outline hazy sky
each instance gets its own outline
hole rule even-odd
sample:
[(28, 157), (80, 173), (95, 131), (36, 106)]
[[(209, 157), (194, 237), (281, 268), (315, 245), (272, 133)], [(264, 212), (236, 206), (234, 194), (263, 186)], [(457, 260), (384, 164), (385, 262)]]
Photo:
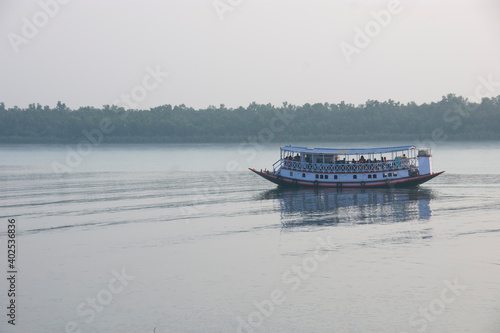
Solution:
[(441, 1), (401, 1), (399, 6), (388, 1), (292, 0), (170, 0), (159, 1), (89, 0), (0, 0), (0, 98), (9, 108), (15, 105), (26, 107), (30, 102), (54, 106), (59, 99), (72, 108), (89, 105), (100, 107), (105, 104), (134, 105), (145, 108), (166, 104), (183, 104), (197, 108), (224, 103), (227, 107), (247, 106), (250, 102), (280, 104), (284, 101), (295, 104), (323, 102), (338, 103), (342, 100), (359, 105), (368, 99), (425, 102), (436, 101), (449, 92), (468, 97), (474, 95), (479, 76), (500, 81), (500, 0)]

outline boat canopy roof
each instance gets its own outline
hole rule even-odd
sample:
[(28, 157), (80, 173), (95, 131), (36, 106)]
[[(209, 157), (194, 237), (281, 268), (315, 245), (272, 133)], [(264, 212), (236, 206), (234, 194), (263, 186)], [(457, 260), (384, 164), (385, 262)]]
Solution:
[(411, 145), (410, 146), (406, 146), (388, 147), (380, 148), (342, 149), (320, 148), (310, 148), (302, 147), (286, 146), (282, 148), (283, 151), (287, 151), (291, 152), (313, 154), (323, 154), (325, 155), (330, 154), (345, 155), (366, 154), (370, 154), (385, 153), (394, 152), (405, 151), (416, 148), (415, 146)]

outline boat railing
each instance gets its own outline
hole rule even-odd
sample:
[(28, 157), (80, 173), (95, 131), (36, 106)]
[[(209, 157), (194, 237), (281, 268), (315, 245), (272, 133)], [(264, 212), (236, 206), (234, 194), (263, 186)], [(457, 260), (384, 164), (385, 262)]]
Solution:
[(273, 170), (275, 171), (280, 167), (290, 170), (314, 172), (337, 173), (375, 172), (380, 171), (386, 171), (406, 169), (417, 167), (417, 158), (406, 158), (398, 160), (380, 162), (360, 163), (315, 163), (296, 161), (284, 159), (280, 160), (273, 164)]
[(282, 167), (283, 167), (283, 162), (287, 161), (289, 161), (284, 159), (280, 159), (276, 161), (273, 165), (273, 172), (276, 173), (276, 171)]

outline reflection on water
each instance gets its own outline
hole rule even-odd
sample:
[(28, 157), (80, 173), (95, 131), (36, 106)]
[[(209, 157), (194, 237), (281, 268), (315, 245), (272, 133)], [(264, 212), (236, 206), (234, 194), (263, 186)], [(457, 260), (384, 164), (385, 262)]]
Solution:
[(340, 223), (364, 224), (371, 223), (390, 223), (417, 220), (428, 220), (432, 214), (431, 203), (433, 196), (432, 190), (427, 188), (395, 189), (345, 189), (341, 190), (333, 189), (314, 189), (310, 188), (294, 189), (277, 188), (266, 192), (262, 194), (262, 199), (278, 199), (281, 210), (281, 221), (284, 228), (308, 225), (334, 225)]

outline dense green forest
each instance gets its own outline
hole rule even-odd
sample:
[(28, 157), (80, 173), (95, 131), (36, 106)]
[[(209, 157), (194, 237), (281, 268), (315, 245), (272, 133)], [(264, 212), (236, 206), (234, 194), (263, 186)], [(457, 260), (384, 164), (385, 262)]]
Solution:
[(182, 105), (175, 106), (165, 105), (145, 110), (127, 110), (114, 106), (105, 105), (102, 109), (91, 107), (82, 107), (76, 110), (69, 109), (64, 103), (58, 102), (55, 108), (32, 104), (26, 109), (5, 107), (4, 103), (0, 103), (0, 143), (76, 143), (90, 137), (101, 142), (111, 143), (182, 142), (235, 142), (248, 141), (267, 142), (290, 141), (295, 142), (311, 140), (444, 140), (500, 140), (500, 96), (482, 99), (480, 103), (473, 103), (462, 97), (449, 94), (440, 101), (418, 105), (414, 102), (403, 104), (391, 100), (382, 102), (371, 100), (362, 105), (321, 103), (298, 106), (284, 102), (281, 106), (266, 105), (253, 103), (247, 107), (227, 108), (223, 105), (198, 110)]

